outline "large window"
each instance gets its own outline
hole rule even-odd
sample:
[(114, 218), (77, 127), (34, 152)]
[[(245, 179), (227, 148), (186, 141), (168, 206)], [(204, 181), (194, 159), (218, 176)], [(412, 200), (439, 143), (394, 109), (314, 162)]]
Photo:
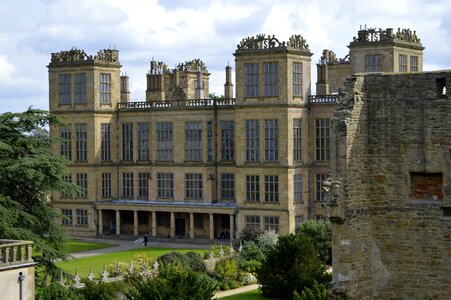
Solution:
[(323, 181), (325, 181), (327, 175), (325, 174), (316, 174), (316, 201), (319, 202), (323, 201), (324, 199), (324, 195), (322, 187), (323, 185)]
[(295, 217), (295, 228), (297, 228), (303, 221), (303, 217), (302, 215), (298, 215), (296, 216)]
[(272, 119), (268, 120), (265, 120), (265, 160), (268, 161), (277, 161), (278, 159), (278, 120), (276, 119)]
[(59, 104), (64, 105), (70, 105), (71, 103), (71, 75), (69, 74), (60, 74), (59, 77)]
[(269, 216), (264, 218), (264, 230), (268, 232), (269, 231), (275, 231), (277, 234), (279, 231), (279, 217), (273, 216)]
[(295, 173), (293, 182), (294, 186), (294, 202), (297, 203), (302, 203), (303, 199), (302, 198), (302, 175), (300, 174), (296, 174)]
[(207, 122), (207, 159), (208, 161), (212, 161), (213, 159), (213, 125), (211, 121)]
[(260, 160), (259, 151), (260, 153), (259, 140), (259, 121), (257, 120), (246, 120), (246, 161), (258, 161)]
[(87, 126), (84, 122), (83, 124), (75, 124), (76, 132), (76, 161), (80, 162), (84, 162), (87, 161)]
[(134, 195), (134, 176), (133, 172), (123, 172), (122, 175), (122, 196), (125, 197), (133, 197)]
[(157, 154), (157, 161), (173, 161), (173, 137), (172, 122), (157, 122), (157, 150), (156, 148)]
[(202, 161), (202, 127), (201, 122), (195, 121), (197, 122), (185, 122), (185, 159), (188, 161)]
[(185, 174), (185, 197), (188, 198), (197, 199), (201, 199), (202, 197), (202, 174), (198, 173), (188, 173), (190, 174)]
[(102, 198), (108, 198), (112, 197), (111, 177), (111, 173), (102, 173)]
[(146, 172), (142, 173), (139, 173), (138, 176), (138, 197), (148, 199), (149, 195), (149, 185), (150, 173)]
[(133, 159), (133, 124), (131, 123), (123, 123), (122, 126), (122, 160), (127, 161), (132, 161)]
[(245, 96), (248, 97), (254, 97), (259, 96), (259, 64), (257, 63), (253, 63), (249, 64), (245, 64)]
[(301, 119), (293, 119), (293, 160), (296, 161), (301, 161), (302, 159), (302, 136)]
[(88, 217), (87, 210), (82, 209), (78, 209), (76, 210), (77, 218), (77, 225), (84, 225), (82, 226), (88, 225)]
[[(72, 176), (70, 175), (65, 175), (63, 176), (62, 177), (62, 181), (67, 184), (72, 184)], [(72, 196), (72, 193), (68, 191), (64, 190), (62, 191), (61, 192), (61, 198), (67, 198)]]
[(110, 128), (110, 124), (108, 123), (102, 123), (101, 126), (101, 160), (104, 161), (110, 161), (111, 159), (111, 138), (110, 140), (111, 135)]
[(221, 176), (221, 199), (231, 200), (234, 199), (235, 195), (235, 177), (233, 173), (222, 173)]
[(148, 123), (138, 123), (138, 160), (143, 161), (149, 161), (150, 159), (150, 124)]
[(407, 72), (407, 55), (403, 54), (399, 54), (399, 72)]
[(72, 149), (71, 134), (71, 126), (69, 125), (67, 126), (61, 126), (60, 129), (60, 135), (61, 141), (60, 150), (60, 154), (64, 157), (69, 160), (71, 160), (72, 154), (71, 147)]
[(72, 225), (73, 221), (72, 209), (61, 209), (61, 212), (63, 216), (61, 222), (62, 225)]
[(365, 71), (368, 72), (382, 72), (382, 56), (380, 55), (366, 55), (365, 60)]
[(278, 176), (276, 175), (265, 175), (265, 202), (277, 202), (279, 201), (278, 194)]
[(252, 202), (256, 202), (260, 201), (260, 177), (257, 175), (246, 175), (246, 201)]
[(303, 67), (302, 63), (298, 63), (294, 62), (293, 65), (293, 96), (295, 97), (299, 97), (303, 96), (302, 91), (302, 67)]
[(418, 56), (410, 56), (410, 71), (413, 72), (417, 72), (418, 70)]
[(82, 198), (87, 198), (88, 194), (88, 183), (87, 174), (85, 173), (77, 173), (76, 176), (76, 185), (77, 185), (79, 189), (77, 195), (77, 197)]
[(100, 103), (103, 104), (110, 104), (111, 102), (111, 75), (107, 73), (101, 73), (100, 76)]
[(264, 96), (277, 96), (278, 94), (278, 63), (264, 63), (263, 65), (264, 87)]
[(174, 197), (173, 192), (174, 185), (173, 178), (173, 173), (158, 173), (157, 176), (157, 194), (158, 198), (172, 198)]
[(260, 216), (246, 216), (246, 227), (259, 228), (260, 228)]
[(233, 161), (234, 159), (234, 122), (232, 121), (221, 121), (221, 159), (224, 161)]
[(77, 73), (79, 74), (75, 74), (75, 103), (78, 104), (84, 104), (87, 102), (86, 93), (86, 74), (84, 73)]
[(330, 158), (330, 120), (328, 119), (316, 119), (316, 160), (319, 161), (328, 161)]

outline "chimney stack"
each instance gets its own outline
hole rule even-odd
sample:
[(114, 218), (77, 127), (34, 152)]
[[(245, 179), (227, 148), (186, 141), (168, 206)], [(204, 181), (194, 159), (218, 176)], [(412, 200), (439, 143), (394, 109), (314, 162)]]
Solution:
[(232, 73), (232, 69), (228, 64), (225, 69), (226, 71), (226, 81), (224, 85), (224, 97), (227, 99), (233, 98), (233, 92)]

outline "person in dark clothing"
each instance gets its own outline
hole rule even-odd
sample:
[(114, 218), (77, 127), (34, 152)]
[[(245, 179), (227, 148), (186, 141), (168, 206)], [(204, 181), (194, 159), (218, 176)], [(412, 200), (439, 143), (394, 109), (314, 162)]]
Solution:
[(144, 241), (144, 246), (147, 246), (148, 239), (148, 235), (146, 233), (143, 239)]

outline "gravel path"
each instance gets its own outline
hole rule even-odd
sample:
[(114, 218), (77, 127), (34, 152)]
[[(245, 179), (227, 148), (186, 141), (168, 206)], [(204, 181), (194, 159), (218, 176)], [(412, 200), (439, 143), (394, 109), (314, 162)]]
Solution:
[(215, 293), (215, 297), (217, 298), (221, 298), (237, 294), (242, 293), (253, 290), (257, 289), (259, 286), (258, 284), (255, 284), (251, 285), (245, 286), (238, 288), (234, 289), (225, 291), (219, 291)]

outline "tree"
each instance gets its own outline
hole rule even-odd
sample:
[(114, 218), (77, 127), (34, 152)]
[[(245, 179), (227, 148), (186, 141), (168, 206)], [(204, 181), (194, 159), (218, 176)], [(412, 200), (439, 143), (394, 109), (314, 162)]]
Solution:
[(252, 226), (248, 226), (243, 228), (240, 234), (240, 239), (245, 242), (250, 241), (258, 242), (257, 241), (257, 240), (264, 232), (261, 228)]
[(45, 269), (45, 274), (56, 275), (58, 270), (52, 261), (65, 258), (65, 235), (61, 227), (54, 221), (57, 214), (49, 205), (48, 200), (52, 191), (61, 190), (67, 191), (73, 189), (70, 185), (63, 182), (61, 178), (67, 171), (65, 164), (66, 162), (62, 157), (54, 155), (51, 150), (52, 144), (57, 141), (49, 137), (46, 128), (61, 123), (57, 118), (44, 111), (29, 108), (25, 113), (5, 113), (0, 116), (0, 239), (33, 240), (35, 253), (40, 251), (41, 255), (32, 257), (39, 263), (39, 267)]
[(310, 238), (314, 243), (320, 257), (323, 262), (329, 265), (332, 263), (332, 232), (331, 225), (330, 221), (318, 221), (310, 220), (300, 224), (296, 229), (296, 234), (304, 235)]
[(264, 264), (257, 271), (257, 279), (262, 285), (261, 289), (264, 296), (278, 298), (291, 299), (294, 292), (301, 293), (304, 288), (312, 288), (315, 280), (322, 284), (326, 280), (325, 271), (325, 266), (320, 259), (313, 244), (309, 238), (301, 235), (291, 234), (279, 237), (276, 247), (270, 251)]

